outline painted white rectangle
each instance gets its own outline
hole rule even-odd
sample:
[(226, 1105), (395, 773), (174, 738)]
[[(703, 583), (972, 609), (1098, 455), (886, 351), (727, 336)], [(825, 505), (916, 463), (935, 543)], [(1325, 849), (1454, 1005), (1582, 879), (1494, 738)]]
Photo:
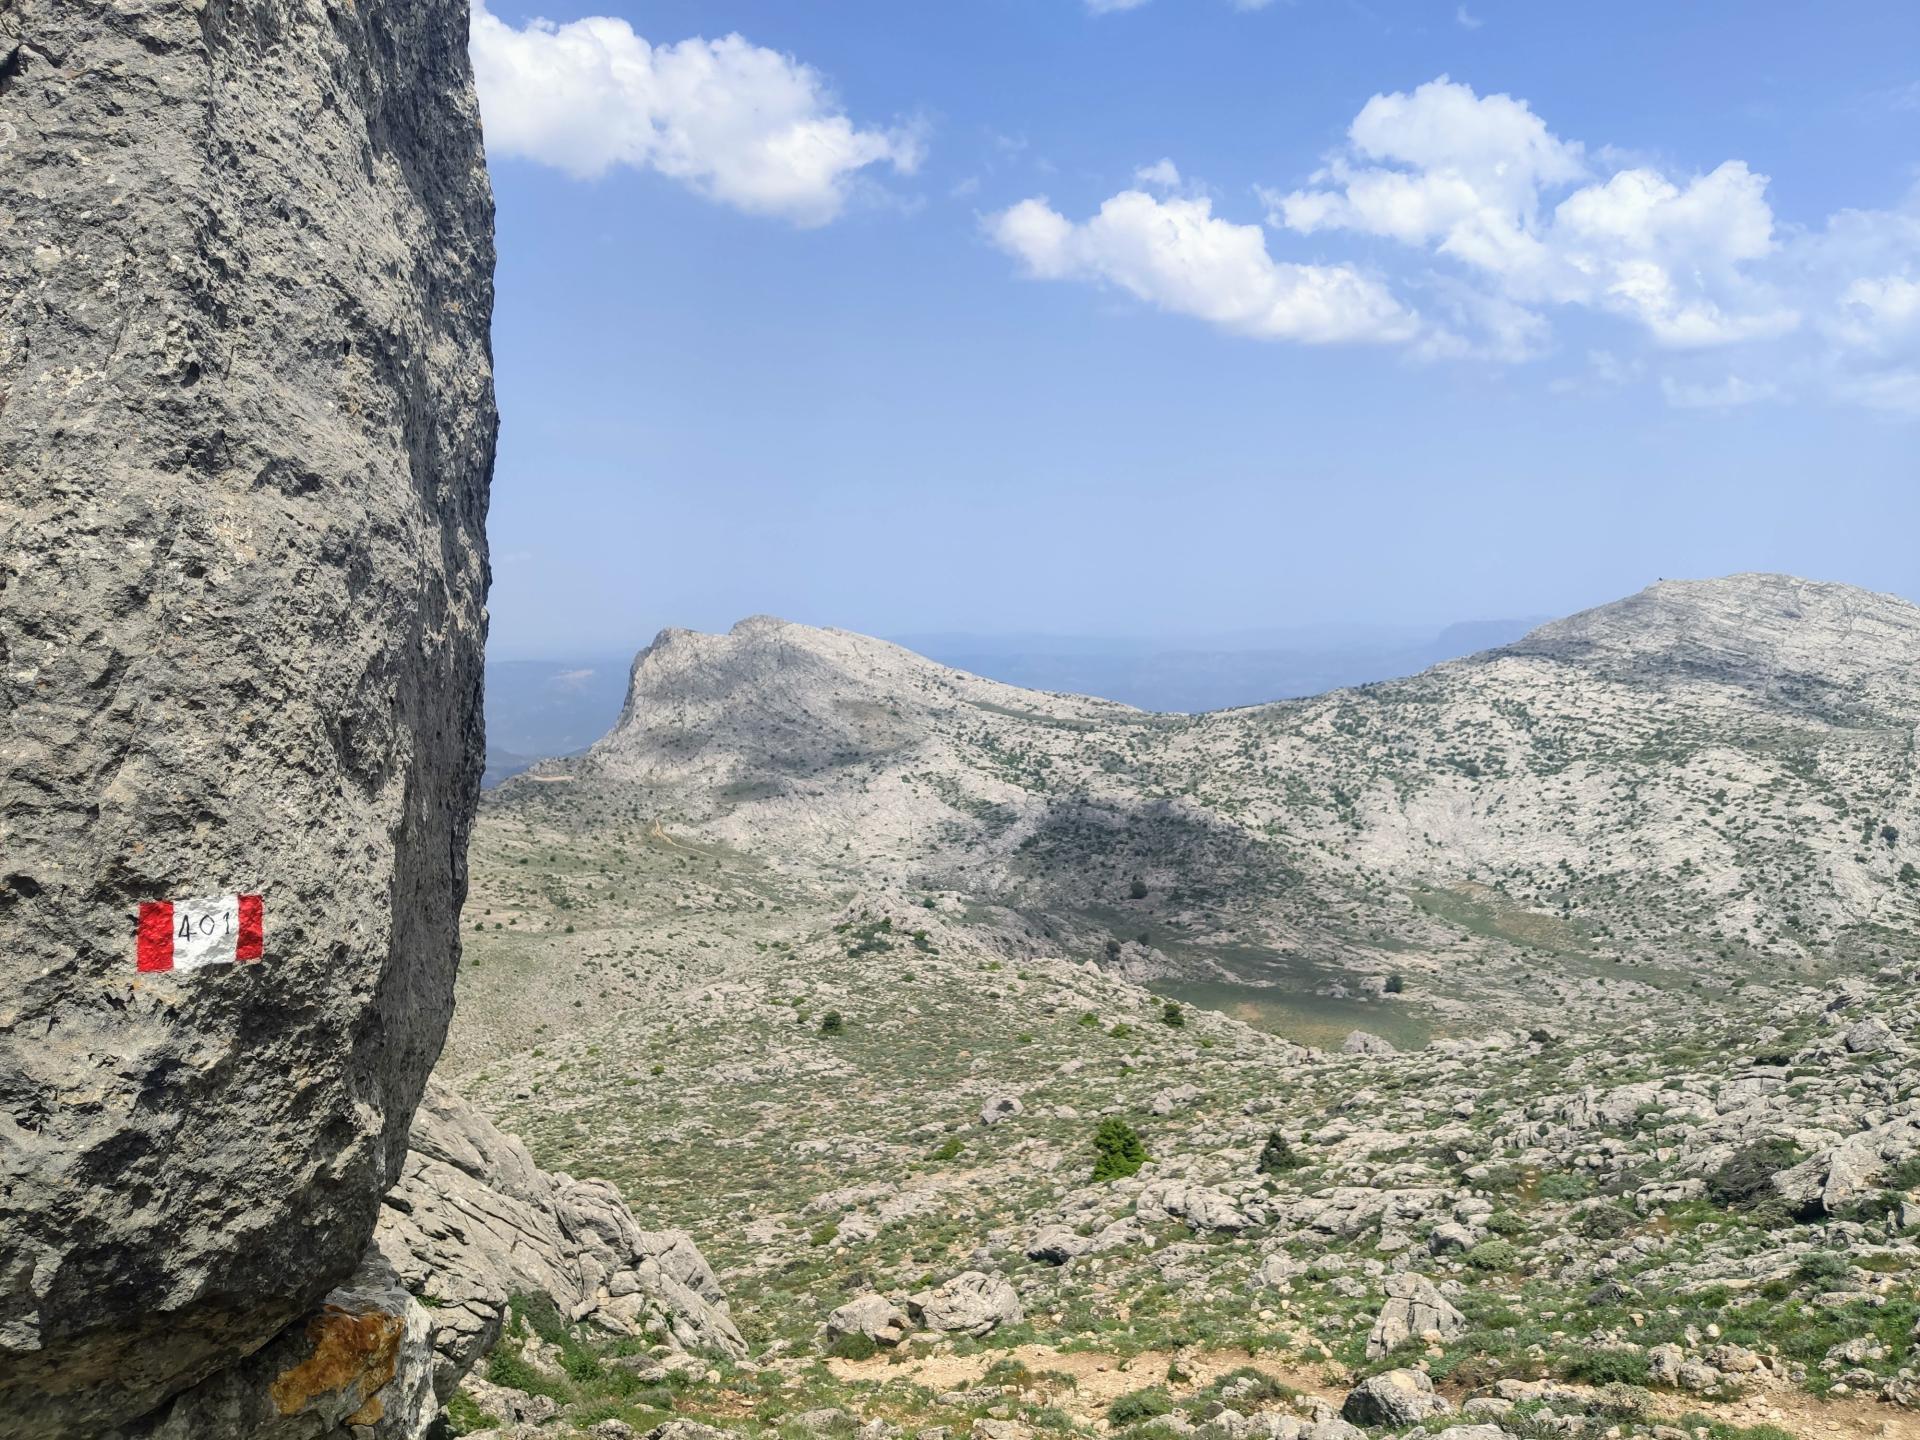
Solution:
[(174, 952), (173, 965), (174, 970), (193, 970), (211, 965), (234, 963), (239, 932), (239, 896), (227, 896), (175, 901), (173, 907)]

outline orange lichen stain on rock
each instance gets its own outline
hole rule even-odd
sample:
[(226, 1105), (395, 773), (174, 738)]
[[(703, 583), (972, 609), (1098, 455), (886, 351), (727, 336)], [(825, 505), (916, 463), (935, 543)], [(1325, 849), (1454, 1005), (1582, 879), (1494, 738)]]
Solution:
[(280, 1375), (269, 1388), (270, 1397), (283, 1416), (294, 1415), (318, 1395), (344, 1392), (356, 1386), (367, 1399), (360, 1412), (380, 1403), (372, 1396), (393, 1378), (406, 1323), (402, 1317), (375, 1310), (357, 1314), (329, 1305), (307, 1325), (307, 1334), (314, 1351), (305, 1361)]
[(384, 1414), (383, 1402), (377, 1394), (369, 1397), (359, 1409), (347, 1418), (345, 1423), (349, 1425), (372, 1425), (382, 1418)]

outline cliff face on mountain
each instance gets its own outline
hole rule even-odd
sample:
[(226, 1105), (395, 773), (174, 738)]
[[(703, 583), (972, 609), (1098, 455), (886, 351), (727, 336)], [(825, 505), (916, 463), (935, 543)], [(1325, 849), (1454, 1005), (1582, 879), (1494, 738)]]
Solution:
[(0, 1437), (102, 1434), (257, 1349), (350, 1276), (363, 1294), (389, 1280), (356, 1275), (450, 1015), (468, 831), (479, 778), (486, 504), (496, 425), (489, 355), (493, 222), (460, 0), (357, 6), (302, 0), (105, 7), (68, 0), (0, 4), (0, 944), (10, 961), (0, 987)]

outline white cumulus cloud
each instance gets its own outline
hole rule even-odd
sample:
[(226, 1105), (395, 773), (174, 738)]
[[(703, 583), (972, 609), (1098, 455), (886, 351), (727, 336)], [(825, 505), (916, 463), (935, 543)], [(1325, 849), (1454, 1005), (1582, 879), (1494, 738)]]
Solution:
[(1501, 94), (1482, 95), (1443, 76), (1411, 92), (1373, 96), (1350, 125), (1347, 144), (1305, 188), (1267, 195), (1271, 223), (1304, 234), (1345, 229), (1421, 247), (1475, 271), (1500, 297), (1519, 305), (1578, 305), (1609, 311), (1639, 323), (1659, 344), (1677, 347), (1710, 346), (1781, 335), (1801, 320), (1749, 267), (1777, 250), (1765, 179), (1736, 159), (1679, 182), (1652, 168), (1627, 168), (1600, 176), (1583, 145), (1557, 137), (1525, 101)]
[(1260, 226), (1234, 223), (1214, 216), (1206, 198), (1157, 198), (1137, 189), (1114, 195), (1088, 220), (1078, 223), (1055, 211), (1044, 198), (1030, 198), (985, 219), (986, 231), (995, 244), (1018, 259), (1031, 277), (1050, 280), (1082, 280), (1112, 284), (1161, 309), (1201, 319), (1229, 332), (1259, 338), (1315, 343), (1408, 341), (1418, 334), (1419, 323), (1380, 282), (1347, 265), (1297, 264), (1273, 259)]
[(842, 112), (820, 73), (792, 57), (750, 43), (738, 35), (653, 46), (617, 17), (591, 17), (564, 24), (535, 20), (517, 29), (492, 15), (482, 0), (475, 0), (470, 41), (489, 153), (546, 163), (578, 178), (595, 178), (618, 166), (659, 172), (736, 209), (813, 227), (839, 215), (863, 171), (879, 165), (910, 175), (920, 163), (922, 145), (910, 128), (861, 128)]

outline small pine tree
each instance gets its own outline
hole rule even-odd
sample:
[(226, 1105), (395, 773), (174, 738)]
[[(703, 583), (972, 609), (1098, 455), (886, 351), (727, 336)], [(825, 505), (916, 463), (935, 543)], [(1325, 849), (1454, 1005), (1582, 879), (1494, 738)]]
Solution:
[(1257, 1165), (1258, 1174), (1277, 1175), (1300, 1168), (1305, 1162), (1292, 1147), (1284, 1135), (1277, 1130), (1270, 1133), (1261, 1151)]
[(818, 1028), (823, 1034), (834, 1035), (842, 1033), (844, 1029), (844, 1017), (836, 1010), (830, 1010), (823, 1017)]
[(1384, 988), (1387, 993), (1399, 994), (1405, 991), (1405, 981), (1404, 976), (1398, 973), (1394, 973), (1387, 978)]
[(1149, 1157), (1139, 1136), (1126, 1122), (1117, 1117), (1109, 1117), (1101, 1122), (1094, 1137), (1095, 1160), (1091, 1177), (1095, 1183), (1133, 1176), (1145, 1164)]
[(1145, 899), (1149, 893), (1148, 888), (1143, 878), (1135, 877), (1130, 884), (1129, 891), (1130, 898), (1137, 900)]
[(1180, 1028), (1186, 1024), (1183, 1007), (1176, 1001), (1168, 1000), (1164, 1002), (1161, 1017), (1163, 1023), (1169, 1027)]

